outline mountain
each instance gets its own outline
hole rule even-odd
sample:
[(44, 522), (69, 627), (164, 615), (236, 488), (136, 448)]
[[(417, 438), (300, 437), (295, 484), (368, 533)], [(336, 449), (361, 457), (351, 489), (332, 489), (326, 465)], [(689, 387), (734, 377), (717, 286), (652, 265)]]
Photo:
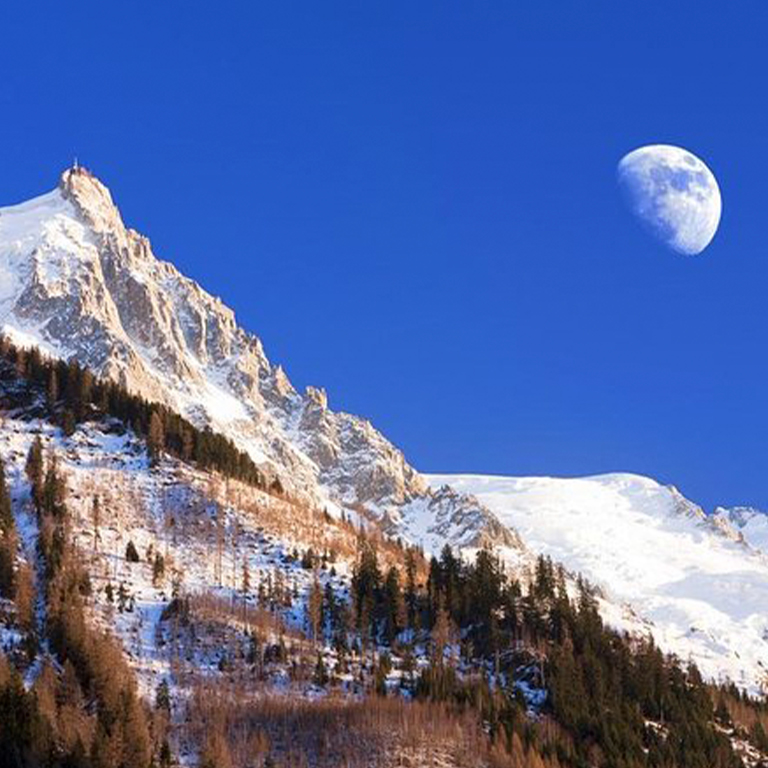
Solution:
[[(170, 264), (155, 258), (148, 238), (125, 226), (108, 189), (83, 167), (65, 170), (56, 189), (26, 203), (0, 209), (0, 323), (5, 334), (20, 345), (35, 345), (53, 357), (76, 360), (99, 375), (111, 378), (144, 397), (167, 405), (196, 423), (229, 436), (271, 475), (278, 476), (289, 492), (337, 515), (342, 508), (382, 520), (395, 533), (402, 505), (418, 500), (428, 508), (434, 497), (423, 477), (407, 463), (402, 453), (365, 419), (330, 410), (325, 390), (312, 387), (298, 393), (281, 367), (270, 362), (259, 339), (238, 326), (233, 312)], [(474, 523), (471, 535), (460, 521), (454, 526), (444, 498), (439, 501), (441, 533), (449, 543), (461, 534), (463, 543), (493, 539), (514, 547), (516, 539), (484, 508), (470, 499), (455, 497), (458, 515), (465, 520), (470, 508)]]
[(427, 554), (438, 554), (446, 543), (470, 556), (483, 545), (493, 546), (511, 570), (526, 573), (541, 552), (566, 565), (574, 579), (580, 572), (601, 589), (601, 612), (613, 625), (653, 636), (663, 649), (694, 660), (712, 678), (728, 677), (755, 691), (766, 672), (768, 626), (762, 609), (768, 597), (765, 520), (759, 513), (731, 511), (709, 516), (674, 489), (634, 475), (619, 475), (569, 480), (420, 474), (368, 420), (331, 410), (324, 389), (312, 387), (298, 393), (281, 366), (270, 362), (258, 337), (238, 326), (233, 312), (170, 264), (155, 257), (148, 238), (125, 226), (107, 188), (85, 168), (65, 170), (55, 190), (28, 202), (0, 209), (0, 324), (4, 333), (19, 345), (36, 346), (52, 357), (76, 361), (150, 400), (163, 403), (199, 427), (208, 427), (230, 438), (286, 489), (286, 497), (337, 519), (369, 520), (389, 534), (422, 546)]
[(714, 513), (714, 518), (735, 529), (747, 544), (754, 548), (768, 554), (768, 514), (762, 511), (751, 507), (738, 506), (730, 508), (718, 507)]
[[(611, 474), (577, 479), (499, 477), (475, 475), (431, 475), (428, 479), (436, 489), (447, 484), (462, 493), (471, 494), (493, 511), (502, 523), (517, 530), (530, 549), (550, 556), (597, 585), (609, 604), (604, 609), (612, 625), (651, 633), (660, 646), (684, 659), (693, 658), (705, 674), (714, 679), (728, 678), (753, 691), (766, 676), (768, 660), (768, 553), (757, 533), (766, 518), (750, 510), (710, 516), (675, 490), (648, 478), (629, 474)], [(756, 532), (751, 547), (745, 543), (738, 529)]]
[(231, 310), (154, 254), (147, 239), (125, 226), (107, 188), (85, 169), (72, 168), (49, 194), (0, 212), (0, 764), (100, 767), (118, 766), (382, 766), (573, 768), (589, 765), (755, 767), (767, 764), (766, 707), (730, 685), (757, 694), (765, 676), (768, 570), (762, 514), (748, 508), (705, 512), (673, 488), (627, 474), (574, 479), (423, 475), (369, 421), (330, 410), (324, 389), (295, 390), (284, 371), (268, 359), (259, 338), (239, 327)]

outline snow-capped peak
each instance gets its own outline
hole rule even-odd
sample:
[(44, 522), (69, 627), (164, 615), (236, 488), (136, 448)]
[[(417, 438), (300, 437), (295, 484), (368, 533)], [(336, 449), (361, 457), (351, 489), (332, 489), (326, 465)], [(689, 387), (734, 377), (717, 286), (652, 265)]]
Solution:
[(269, 361), (258, 338), (237, 325), (234, 312), (168, 263), (155, 258), (148, 239), (126, 227), (107, 187), (85, 168), (77, 167), (65, 170), (55, 191), (22, 205), (0, 210), (0, 321), (4, 331), (21, 344), (36, 344), (54, 357), (75, 358), (99, 374), (113, 378), (150, 399), (163, 402), (200, 425), (208, 425), (232, 438), (270, 473), (278, 474), (290, 493), (329, 510), (345, 507), (382, 517), (417, 498), (431, 495), (425, 480), (406, 461), (401, 452), (364, 419), (330, 410), (324, 389), (311, 387), (303, 395), (296, 391), (282, 367)]
[(95, 232), (119, 234), (124, 227), (120, 214), (107, 187), (100, 182), (95, 176), (82, 166), (75, 166), (64, 171), (60, 177), (59, 188), (63, 197), (71, 202), (80, 215)]

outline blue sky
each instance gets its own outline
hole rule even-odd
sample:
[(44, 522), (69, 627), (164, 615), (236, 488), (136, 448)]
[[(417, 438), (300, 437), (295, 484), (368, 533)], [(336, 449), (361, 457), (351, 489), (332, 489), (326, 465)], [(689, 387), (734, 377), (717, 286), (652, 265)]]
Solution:
[[(765, 259), (768, 111), (765, 106), (767, 8), (764, 3), (614, 2), (424, 3), (13, 3), (0, 8), (0, 203), (9, 204), (49, 190), (75, 155), (110, 186), (128, 224), (151, 236), (155, 250), (235, 308), (241, 324), (260, 335), (272, 360), (283, 363), (296, 385), (326, 385), (332, 407), (368, 416), (423, 470), (572, 475), (624, 470), (653, 475), (704, 504), (767, 504), (768, 265)], [(679, 143), (703, 158), (719, 178), (724, 208), (720, 232), (702, 257), (680, 257), (656, 244), (626, 213), (616, 189), (615, 166), (623, 154), (641, 144)]]

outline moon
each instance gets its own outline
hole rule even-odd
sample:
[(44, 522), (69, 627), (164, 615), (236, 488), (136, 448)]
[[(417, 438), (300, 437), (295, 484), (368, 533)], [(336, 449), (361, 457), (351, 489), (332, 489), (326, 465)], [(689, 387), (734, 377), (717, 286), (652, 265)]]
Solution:
[(711, 242), (719, 226), (722, 208), (721, 195), (715, 176), (703, 161), (687, 150), (674, 145), (647, 145), (631, 151), (620, 160), (617, 171), (618, 181), (632, 213), (655, 237), (675, 252), (686, 255), (700, 254)]

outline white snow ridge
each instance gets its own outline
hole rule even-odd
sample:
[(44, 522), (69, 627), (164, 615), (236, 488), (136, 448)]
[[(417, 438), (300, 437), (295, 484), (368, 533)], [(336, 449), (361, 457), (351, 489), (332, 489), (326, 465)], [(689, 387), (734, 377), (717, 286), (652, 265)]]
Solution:
[(107, 188), (84, 168), (66, 170), (56, 190), (24, 204), (0, 209), (0, 327), (20, 345), (37, 345), (51, 356), (77, 359), (98, 374), (115, 379), (145, 397), (165, 403), (200, 426), (208, 425), (231, 438), (271, 475), (278, 476), (290, 494), (334, 515), (345, 509), (352, 516), (377, 518), (386, 530), (435, 551), (447, 543), (468, 553), (483, 545), (497, 547), (511, 568), (528, 568), (536, 553), (544, 552), (602, 587), (604, 616), (615, 625), (653, 636), (663, 649), (694, 660), (710, 678), (728, 678), (753, 691), (763, 683), (768, 661), (768, 518), (753, 510), (722, 510), (710, 517), (673, 489), (631, 474), (568, 480), (420, 474), (388, 440), (364, 419), (330, 410), (324, 390), (296, 391), (282, 368), (269, 361), (259, 339), (238, 326), (233, 312), (170, 264), (156, 259), (146, 238), (125, 226)]
[(435, 487), (448, 483), (461, 492), (473, 494), (506, 525), (515, 527), (530, 548), (563, 563), (570, 570), (581, 573), (602, 589), (608, 604), (603, 606), (609, 621), (618, 627), (651, 632), (661, 647), (685, 660), (692, 658), (707, 677), (723, 680), (727, 678), (755, 691), (765, 676), (768, 651), (768, 558), (762, 548), (748, 546), (737, 532), (718, 517), (710, 517), (672, 487), (662, 486), (651, 479), (631, 474), (611, 474), (578, 479), (520, 478), (469, 475), (433, 475), (428, 478)]

